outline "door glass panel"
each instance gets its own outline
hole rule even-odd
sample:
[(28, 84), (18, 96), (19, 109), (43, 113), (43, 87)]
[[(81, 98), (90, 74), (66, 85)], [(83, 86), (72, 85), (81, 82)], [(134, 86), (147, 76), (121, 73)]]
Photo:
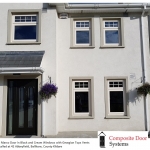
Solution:
[(19, 128), (23, 128), (24, 126), (24, 87), (20, 87), (19, 90)]
[(12, 126), (13, 120), (12, 122), (13, 118), (13, 81), (11, 81), (9, 85), (9, 94), (8, 98), (9, 96), (8, 101), (8, 108), (9, 106), (8, 111), (8, 116), (9, 114), (8, 119), (8, 134), (12, 134)]
[(34, 107), (34, 96), (33, 87), (29, 87), (28, 90), (28, 127), (33, 127), (33, 113), (34, 109), (33, 111)]

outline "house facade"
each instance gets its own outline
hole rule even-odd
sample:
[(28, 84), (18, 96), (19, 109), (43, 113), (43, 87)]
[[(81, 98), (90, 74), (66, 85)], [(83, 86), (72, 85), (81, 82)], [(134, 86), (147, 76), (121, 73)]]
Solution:
[[(1, 137), (12, 137), (18, 135), (29, 135), (41, 137), (42, 136), (56, 135), (60, 132), (87, 131), (142, 131), (149, 130), (150, 108), (149, 97), (145, 100), (137, 96), (136, 88), (146, 82), (150, 82), (150, 73), (148, 69), (150, 67), (149, 52), (149, 18), (150, 4), (62, 4), (56, 3), (48, 4), (42, 3), (32, 4), (18, 4), (14, 3), (12, 4), (0, 4), (0, 8), (2, 19), (0, 33), (1, 33), (0, 48), (0, 130)], [(39, 94), (41, 86), (50, 81), (58, 86), (58, 94), (47, 100), (42, 100)]]

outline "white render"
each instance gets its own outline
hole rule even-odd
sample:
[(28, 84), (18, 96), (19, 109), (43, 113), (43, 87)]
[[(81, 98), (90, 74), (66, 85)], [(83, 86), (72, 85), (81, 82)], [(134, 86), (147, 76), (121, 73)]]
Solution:
[[(128, 13), (128, 17), (123, 17), (124, 27), (124, 38), (125, 48), (100, 48), (100, 25), (100, 15), (94, 13), (94, 26), (95, 48), (81, 49), (83, 48), (73, 49), (70, 48), (71, 33), (70, 32), (70, 18), (64, 19), (58, 18), (57, 10), (47, 5), (50, 8), (42, 10), (44, 4), (13, 3), (13, 4), (7, 3), (9, 4), (0, 4), (1, 23), (0, 34), (0, 51), (36, 51), (45, 50), (41, 65), (44, 71), (43, 78), (44, 83), (48, 81), (48, 76), (51, 76), (52, 82), (57, 84), (58, 88), (57, 96), (43, 102), (43, 131), (42, 135), (46, 136), (51, 135), (55, 135), (59, 132), (72, 131), (145, 131), (144, 104), (142, 99), (137, 99), (136, 88), (141, 85), (142, 70), (141, 51), (141, 44), (140, 21), (141, 13)], [(41, 44), (35, 45), (6, 45), (7, 41), (7, 17), (9, 9), (42, 9), (41, 20)], [(94, 119), (69, 119), (69, 77), (73, 77), (85, 77), (92, 76), (94, 79)], [(128, 81), (129, 105), (130, 119), (105, 119), (104, 81), (104, 77), (108, 76), (128, 76)], [(143, 27), (144, 43), (146, 58), (146, 81), (150, 82), (150, 74), (149, 41), (148, 18), (146, 15), (143, 19)], [(4, 117), (2, 112), (3, 102), (3, 93), (4, 75), (0, 75), (0, 118)], [(148, 95), (148, 116), (150, 121), (150, 98)], [(0, 119), (0, 136), (4, 136), (2, 134), (3, 124), (2, 119)], [(135, 73), (136, 79), (130, 79), (130, 74)], [(114, 15), (118, 16), (118, 12)], [(79, 18), (81, 14), (77, 14)], [(150, 129), (150, 122), (149, 127)]]

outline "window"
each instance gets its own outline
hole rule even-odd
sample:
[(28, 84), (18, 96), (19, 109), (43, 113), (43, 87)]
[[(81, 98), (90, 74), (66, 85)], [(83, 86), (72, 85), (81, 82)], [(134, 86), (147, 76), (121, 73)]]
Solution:
[(71, 47), (77, 48), (78, 47), (82, 48), (93, 47), (94, 42), (93, 33), (93, 19), (83, 19), (79, 18), (81, 19), (71, 19), (72, 24), (70, 25), (72, 26), (71, 31), (71, 36), (72, 38), (71, 43)]
[(101, 46), (104, 47), (122, 47), (124, 46), (123, 39), (123, 25), (122, 21), (123, 22), (121, 18), (112, 19), (108, 19), (104, 18), (102, 20), (101, 36), (102, 34), (101, 39)]
[(93, 118), (93, 86), (93, 78), (76, 78), (70, 77), (70, 109), (70, 118)]
[(13, 30), (12, 39), (13, 41), (18, 40), (31, 40), (36, 41), (37, 37), (36, 39), (37, 33), (37, 25), (38, 27), (37, 19), (37, 15), (13, 15), (13, 21), (12, 26)]
[(8, 43), (6, 44), (36, 44), (40, 43), (41, 39), (40, 34), (40, 30), (41, 22), (40, 11), (36, 10), (32, 10), (21, 12), (23, 11), (15, 10), (9, 10), (9, 17), (8, 34)]
[(91, 35), (90, 30), (91, 32), (90, 27), (90, 22), (87, 20), (83, 21), (75, 21), (75, 42), (76, 46), (78, 44), (85, 44), (90, 45), (91, 41), (90, 33)]
[(129, 118), (128, 106), (127, 99), (127, 78), (119, 78), (121, 79), (115, 78), (105, 78), (106, 93), (105, 98), (106, 96), (106, 118)]

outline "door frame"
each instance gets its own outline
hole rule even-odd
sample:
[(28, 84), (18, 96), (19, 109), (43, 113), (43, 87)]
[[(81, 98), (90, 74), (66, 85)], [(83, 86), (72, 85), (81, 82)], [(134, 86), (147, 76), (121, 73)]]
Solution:
[[(12, 136), (12, 138), (18, 136), (16, 137), (20, 137), (18, 135), (14, 136), (15, 135), (10, 136), (12, 135), (6, 135), (7, 125), (7, 92), (8, 94), (7, 87), (8, 82), (7, 84), (8, 79), (38, 79), (38, 97), (37, 108), (38, 106), (37, 115), (37, 136), (34, 136), (30, 135), (30, 137), (40, 137), (41, 135), (41, 120), (42, 122), (41, 115), (41, 100), (39, 95), (39, 91), (42, 84), (41, 85), (42, 81), (42, 75), (37, 74), (37, 75), (26, 74), (26, 75), (15, 76), (13, 75), (8, 75), (4, 76), (3, 94), (3, 99), (2, 106), (3, 104), (2, 114), (3, 118), (2, 116), (2, 137), (7, 137), (11, 138)], [(24, 135), (23, 135), (24, 137), (26, 136)]]

